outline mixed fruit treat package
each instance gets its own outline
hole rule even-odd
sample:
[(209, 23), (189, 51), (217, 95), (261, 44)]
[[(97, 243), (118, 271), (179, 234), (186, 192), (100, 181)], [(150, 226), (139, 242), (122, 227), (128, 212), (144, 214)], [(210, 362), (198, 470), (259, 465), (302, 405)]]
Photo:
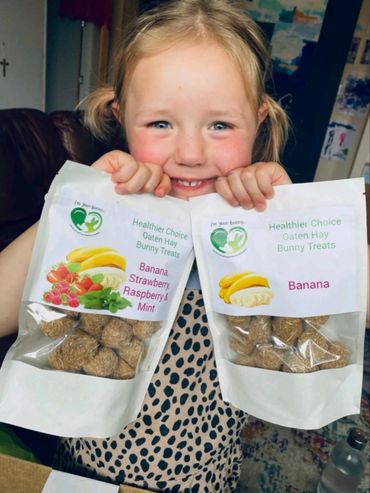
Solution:
[[(169, 197), (162, 199), (149, 195), (116, 195), (109, 175), (99, 170), (68, 161), (56, 177), (48, 193), (39, 226), (21, 306), (18, 338), (9, 351), (0, 372), (0, 421), (60, 436), (86, 436), (107, 437), (116, 433), (137, 416), (152, 376), (157, 365), (176, 315), (194, 257), (192, 243), (189, 203)], [(177, 217), (184, 217), (180, 224)]]
[(364, 338), (365, 332), (367, 253), (365, 215), (364, 185), (362, 178), (336, 181), (282, 186), (275, 188), (275, 195), (263, 213), (231, 207), (215, 194), (191, 199), (193, 239), (205, 304), (214, 342), (223, 399), (259, 418), (287, 427), (317, 429), (343, 416), (359, 413), (362, 383)]

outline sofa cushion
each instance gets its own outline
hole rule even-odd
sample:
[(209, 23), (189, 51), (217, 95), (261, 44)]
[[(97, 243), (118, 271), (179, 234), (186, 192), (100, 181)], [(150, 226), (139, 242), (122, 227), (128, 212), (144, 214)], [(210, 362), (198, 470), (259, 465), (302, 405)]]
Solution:
[(83, 121), (81, 112), (63, 111), (55, 111), (50, 114), (50, 119), (58, 134), (59, 139), (63, 146), (69, 159), (81, 163), (90, 165), (99, 157), (107, 151), (106, 146), (94, 138), (90, 132), (83, 125)]
[(36, 221), (40, 215), (45, 195), (53, 178), (68, 156), (48, 115), (36, 109), (5, 109), (0, 111), (0, 249), (4, 248), (11, 241)]
[(53, 179), (64, 162), (68, 159), (89, 165), (107, 151), (119, 147), (116, 142), (106, 145), (96, 140), (83, 125), (81, 114), (71, 111), (55, 111), (49, 115), (37, 109), (24, 108), (0, 109), (0, 251), (25, 230), (39, 219), (44, 201), (44, 197), (48, 190)]

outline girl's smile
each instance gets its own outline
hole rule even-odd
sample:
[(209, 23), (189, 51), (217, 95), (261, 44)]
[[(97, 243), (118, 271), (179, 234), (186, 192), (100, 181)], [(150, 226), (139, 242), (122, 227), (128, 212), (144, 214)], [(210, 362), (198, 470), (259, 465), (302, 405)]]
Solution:
[[(193, 179), (195, 180), (185, 180), (177, 178), (171, 178), (171, 182), (173, 189), (173, 193), (177, 189), (184, 192), (189, 193), (195, 191), (201, 191), (208, 186), (212, 186), (214, 179), (199, 180)], [(196, 193), (196, 195), (200, 195), (200, 193)]]
[(235, 168), (243, 167), (251, 163), (252, 150), (257, 128), (257, 119), (247, 98), (242, 76), (236, 64), (222, 47), (212, 42), (201, 42), (197, 44), (182, 44), (141, 59), (134, 70), (128, 89), (124, 113), (124, 122), (131, 155), (138, 161), (160, 165), (171, 180), (172, 186), (171, 195), (185, 199), (189, 197), (214, 192), (217, 177), (226, 175)]

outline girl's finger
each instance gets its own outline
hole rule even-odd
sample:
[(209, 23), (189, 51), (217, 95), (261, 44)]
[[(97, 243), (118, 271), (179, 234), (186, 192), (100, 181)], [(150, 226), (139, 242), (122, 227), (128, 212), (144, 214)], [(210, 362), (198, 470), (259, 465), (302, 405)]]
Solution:
[(149, 193), (154, 192), (154, 191), (157, 187), (161, 181), (162, 175), (163, 175), (163, 171), (162, 167), (157, 165), (151, 164), (145, 164), (146, 168), (148, 169), (150, 174), (148, 179), (140, 191), (140, 193)]
[(112, 174), (120, 170), (121, 167), (125, 164), (127, 160), (132, 160), (130, 155), (122, 151), (115, 150), (107, 153), (102, 156), (90, 166), (96, 168), (97, 168), (108, 173)]
[(137, 169), (133, 176), (126, 181), (121, 181), (116, 184), (115, 188), (116, 192), (123, 194), (127, 193), (128, 194), (138, 193), (141, 192), (145, 185), (148, 181), (151, 176), (151, 172), (147, 166), (140, 164), (142, 165), (138, 165)]
[(266, 199), (271, 199), (274, 195), (274, 190), (272, 180), (273, 176), (269, 173), (267, 173), (262, 169), (264, 168), (257, 168), (255, 175), (257, 184), (259, 189), (263, 195)]
[(217, 193), (225, 199), (230, 205), (234, 206), (234, 207), (239, 205), (239, 202), (235, 196), (231, 188), (230, 187), (228, 180), (226, 177), (218, 177), (215, 183), (215, 188)]
[(166, 195), (170, 192), (172, 187), (171, 185), (171, 181), (168, 175), (164, 173), (163, 172), (160, 183), (157, 186), (154, 192), (156, 196), (161, 197), (165, 196)]
[(255, 206), (252, 198), (247, 188), (253, 192), (254, 188), (252, 184), (253, 180), (253, 177), (243, 177), (242, 175), (244, 170), (237, 170), (229, 175), (228, 175), (227, 179), (231, 190), (238, 202), (241, 207), (244, 207), (244, 209), (251, 209)]
[(121, 159), (119, 163), (119, 167), (117, 171), (113, 172), (111, 178), (113, 183), (122, 184), (126, 184), (130, 182), (135, 176), (139, 171), (141, 169), (142, 165), (132, 158), (131, 156), (127, 155), (126, 159)]

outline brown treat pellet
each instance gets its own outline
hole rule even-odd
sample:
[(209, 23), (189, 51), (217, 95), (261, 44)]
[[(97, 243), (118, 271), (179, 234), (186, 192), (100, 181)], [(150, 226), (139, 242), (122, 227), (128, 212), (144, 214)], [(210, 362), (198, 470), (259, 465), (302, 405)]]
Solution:
[(255, 347), (255, 341), (254, 341), (249, 338), (243, 338), (231, 336), (229, 338), (229, 345), (232, 350), (239, 354), (248, 355), (252, 352)]
[(130, 322), (132, 326), (133, 332), (136, 337), (142, 340), (143, 340), (150, 337), (160, 328), (161, 324), (160, 322), (153, 321), (131, 320)]
[(237, 333), (237, 334), (241, 333), (243, 334), (247, 330), (252, 317), (250, 316), (239, 316), (225, 315), (225, 317), (228, 327), (233, 333)]
[(232, 335), (229, 339), (229, 343), (232, 350), (240, 354), (250, 354), (258, 343), (266, 343), (270, 341), (271, 333), (271, 318), (263, 316), (254, 316), (250, 318), (248, 326), (242, 331), (239, 329), (235, 328), (231, 330)]
[(256, 354), (254, 350), (252, 353), (248, 355), (244, 354), (240, 354), (232, 361), (236, 364), (243, 366), (247, 366), (256, 367), (257, 363)]
[(105, 315), (93, 314), (81, 313), (80, 320), (80, 328), (94, 337), (99, 340), (101, 336), (103, 328), (109, 321), (112, 317)]
[(50, 367), (57, 370), (63, 370), (65, 369), (63, 359), (63, 355), (61, 350), (61, 346), (58, 346), (50, 352), (48, 356), (48, 362)]
[(133, 334), (133, 330), (131, 326), (125, 319), (114, 317), (112, 317), (108, 323), (104, 328), (101, 335), (101, 343), (106, 346), (114, 349), (118, 349), (122, 347), (128, 343), (131, 339)]
[(118, 363), (112, 375), (111, 374), (112, 378), (119, 379), (130, 379), (134, 377), (135, 375), (135, 370), (128, 365), (123, 359), (119, 358)]
[(98, 351), (87, 363), (83, 365), (83, 369), (86, 374), (103, 377), (108, 377), (112, 375), (118, 363), (118, 357), (114, 350), (106, 347), (100, 347)]
[(72, 330), (76, 325), (76, 321), (72, 317), (61, 315), (60, 317), (54, 320), (46, 321), (41, 321), (39, 328), (43, 334), (53, 339), (56, 339), (63, 336)]
[(284, 363), (282, 367), (283, 371), (291, 373), (309, 373), (317, 370), (319, 367), (312, 367), (306, 366), (304, 358), (294, 351), (288, 351), (284, 358)]
[(249, 334), (249, 338), (254, 341), (255, 344), (260, 343), (266, 343), (270, 341), (271, 335), (271, 317), (263, 316), (254, 316), (251, 320), (248, 329)]
[(246, 325), (244, 328), (240, 325), (234, 326), (229, 325), (228, 328), (230, 333), (237, 338), (243, 340), (243, 339), (247, 339), (249, 337), (249, 333), (248, 328)]
[(280, 370), (283, 363), (284, 354), (287, 350), (270, 345), (257, 345), (256, 350), (256, 366), (266, 369), (276, 370)]
[(312, 342), (313, 342), (324, 349), (328, 349), (328, 342), (326, 338), (318, 331), (315, 329), (307, 329), (301, 334), (297, 341), (298, 346), (300, 346), (304, 345), (307, 341)]
[(267, 315), (255, 315), (254, 318), (258, 319), (260, 321), (266, 322), (271, 321), (271, 316)]
[(304, 358), (306, 366), (309, 368), (313, 368), (318, 369), (317, 366), (322, 362), (327, 360), (327, 356), (328, 342), (324, 336), (319, 332), (315, 329), (311, 328), (306, 330), (302, 333), (298, 339), (297, 343), (297, 347), (301, 356)]
[(317, 329), (317, 330), (325, 324), (329, 318), (329, 315), (323, 315), (321, 316), (304, 317), (304, 322), (306, 326)]
[(326, 369), (339, 368), (347, 365), (349, 361), (350, 351), (348, 347), (343, 343), (339, 341), (334, 341), (330, 344), (329, 344), (327, 360), (329, 360), (320, 365), (320, 369)]
[(143, 356), (145, 347), (143, 342), (139, 338), (133, 337), (129, 343), (118, 350), (119, 356), (129, 364), (132, 368), (136, 368), (142, 357)]
[(302, 321), (300, 318), (288, 317), (274, 317), (272, 323), (272, 332), (273, 338), (276, 344), (282, 343), (288, 345), (294, 345), (297, 339), (301, 334), (303, 330)]
[(48, 358), (50, 366), (56, 369), (60, 369), (68, 371), (80, 371), (84, 365), (92, 358), (94, 357), (98, 349), (98, 343), (95, 338), (80, 330), (69, 336), (55, 349), (50, 353)]

